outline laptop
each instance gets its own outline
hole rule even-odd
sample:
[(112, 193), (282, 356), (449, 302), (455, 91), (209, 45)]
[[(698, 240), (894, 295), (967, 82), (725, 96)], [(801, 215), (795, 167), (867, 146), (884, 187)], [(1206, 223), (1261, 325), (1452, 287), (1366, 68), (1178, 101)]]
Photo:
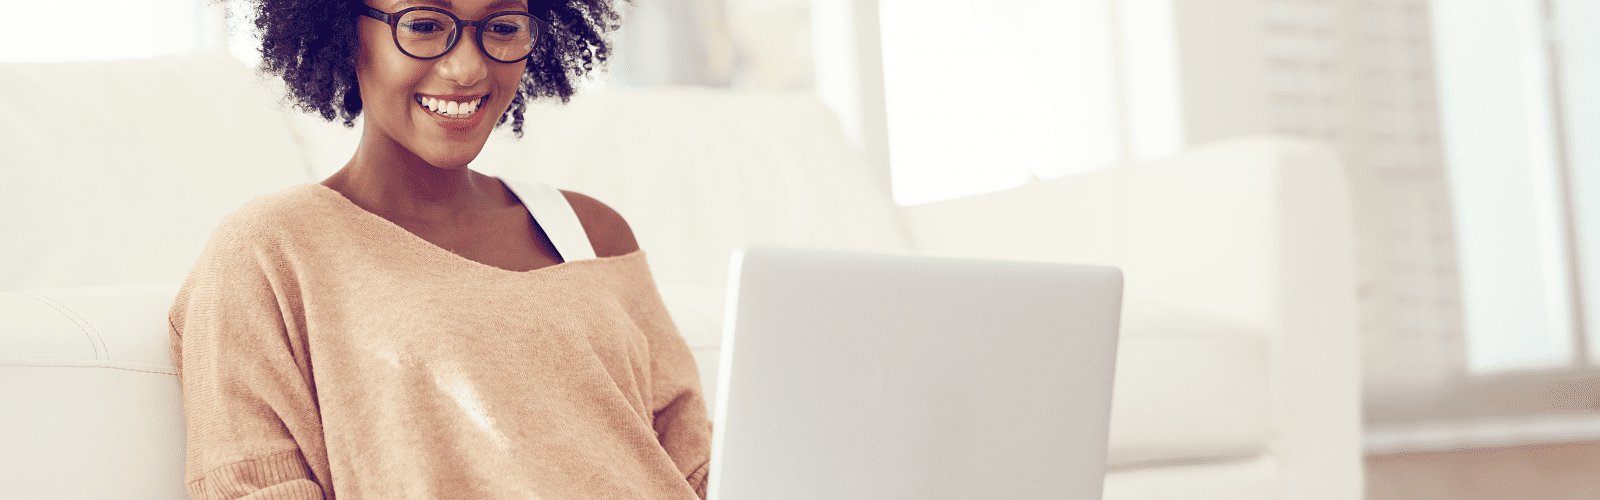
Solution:
[(1122, 274), (1114, 267), (911, 257), (750, 247), (733, 255), (716, 405), (708, 493), (711, 500), (792, 499), (1099, 499), (1104, 477), (1114, 365), (1122, 289)]

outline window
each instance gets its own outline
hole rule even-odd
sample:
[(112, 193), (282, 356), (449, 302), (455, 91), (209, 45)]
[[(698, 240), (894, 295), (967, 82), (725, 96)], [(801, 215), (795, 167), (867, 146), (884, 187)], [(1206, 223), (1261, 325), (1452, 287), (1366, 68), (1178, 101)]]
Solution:
[(1600, 263), (1600, 34), (1590, 28), (1600, 21), (1600, 3), (1578, 0), (1480, 0), (1470, 1), (1432, 1), (1445, 155), (1456, 211), (1470, 370), (1478, 374), (1512, 370), (1569, 368), (1590, 365), (1600, 354), (1594, 331), (1600, 316), (1600, 277), (1595, 266)]
[[(1036, 178), (1048, 179), (1134, 161), (1159, 158), (1179, 153), (1184, 145), (1171, 0), (1117, 0), (1064, 2), (1048, 0), (881, 0), (878, 5), (891, 183), (897, 204), (911, 205), (1015, 187)], [(841, 115), (847, 133), (859, 136), (860, 106), (847, 91), (833, 91), (829, 79), (854, 81), (848, 36), (868, 32), (848, 30), (850, 9), (843, 0), (812, 0), (819, 96)]]

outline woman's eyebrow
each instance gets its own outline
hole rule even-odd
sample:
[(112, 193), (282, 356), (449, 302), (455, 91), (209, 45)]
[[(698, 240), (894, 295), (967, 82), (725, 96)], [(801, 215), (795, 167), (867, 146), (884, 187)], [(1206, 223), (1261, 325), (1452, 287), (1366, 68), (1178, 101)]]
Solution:
[(394, 5), (393, 9), (397, 11), (406, 8), (420, 4), (442, 8), (448, 10), (453, 10), (454, 6), (450, 0), (401, 0)]
[(519, 8), (522, 10), (529, 10), (526, 4), (523, 0), (500, 0), (490, 4), (487, 8), (488, 11), (493, 12), (508, 8)]

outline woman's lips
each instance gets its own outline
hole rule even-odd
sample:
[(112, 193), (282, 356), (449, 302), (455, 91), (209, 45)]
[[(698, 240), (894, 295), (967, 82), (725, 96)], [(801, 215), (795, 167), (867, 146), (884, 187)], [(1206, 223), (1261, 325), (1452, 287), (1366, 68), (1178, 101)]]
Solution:
[(418, 94), (413, 97), (420, 108), (445, 127), (452, 130), (465, 130), (474, 127), (482, 121), (483, 113), (483, 106), (487, 101), (488, 95), (481, 96), (474, 100), (459, 101), (430, 97)]

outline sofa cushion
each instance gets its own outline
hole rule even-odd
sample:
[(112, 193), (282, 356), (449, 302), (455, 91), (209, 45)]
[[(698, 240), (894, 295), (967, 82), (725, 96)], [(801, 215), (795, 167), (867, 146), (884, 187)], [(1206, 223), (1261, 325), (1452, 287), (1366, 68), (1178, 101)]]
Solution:
[(1119, 342), (1114, 386), (1108, 457), (1108, 466), (1158, 465), (1174, 459), (1252, 456), (1268, 450), (1270, 435), (1267, 346), (1261, 337), (1242, 335), (1211, 335), (1197, 336), (1177, 334), (1156, 336), (1124, 334)]
[[(1274, 457), (1264, 455), (1232, 460), (1192, 461), (1185, 463), (1173, 463), (1164, 467), (1109, 471), (1104, 480), (1102, 500), (1269, 500), (1287, 498), (1281, 494), (1283, 467)], [(1352, 498), (1335, 496), (1326, 498)]]
[(0, 182), (0, 238), (0, 291), (103, 284), (172, 283), (181, 281), (198, 256), (208, 236), (223, 216), (255, 196), (310, 179), (289, 129), (248, 69), (225, 52), (124, 61), (35, 64), (0, 64), (0, 94), (24, 98), (9, 100), (0, 116), (0, 151), (4, 151), (7, 182)]
[(0, 293), (0, 347), (0, 407), (0, 426), (7, 449), (28, 451), (0, 454), (0, 470), (7, 471), (0, 483), (0, 498), (186, 498), (183, 475), (185, 434), (179, 385), (170, 358), (165, 314), (176, 293), (176, 285), (158, 286), (119, 286)]
[(1124, 299), (1114, 392), (1108, 464), (1117, 469), (1156, 466), (1175, 460), (1230, 458), (1249, 456), (1268, 451), (1273, 433), (1270, 405), (1271, 378), (1269, 333), (1234, 321), (1169, 303), (1132, 298)]

